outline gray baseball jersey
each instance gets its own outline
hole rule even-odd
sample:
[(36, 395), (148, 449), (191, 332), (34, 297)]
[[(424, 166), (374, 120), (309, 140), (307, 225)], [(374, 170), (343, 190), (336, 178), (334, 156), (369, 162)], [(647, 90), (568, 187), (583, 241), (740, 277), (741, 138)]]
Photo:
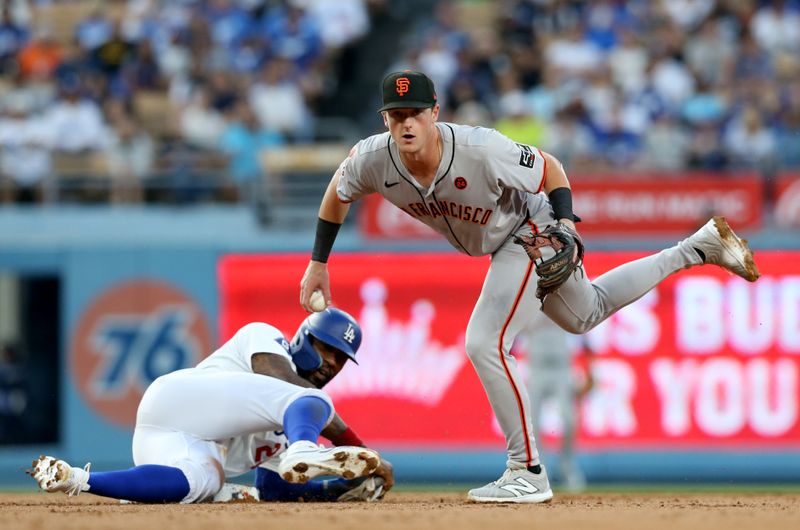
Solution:
[(466, 331), (466, 351), (483, 385), (507, 442), (509, 468), (538, 464), (539, 456), (535, 445), (528, 393), (516, 362), (509, 352), (516, 336), (540, 309), (561, 327), (573, 333), (585, 333), (622, 307), (639, 298), (669, 274), (701, 262), (688, 239), (653, 256), (626, 264), (605, 274), (591, 283), (584, 272), (575, 274), (541, 304), (535, 296), (536, 282), (535, 267), (524, 251), (510, 236), (521, 235), (554, 222), (547, 197), (541, 192), (546, 172), (545, 159), (537, 148), (516, 143), (494, 130), (446, 123), (436, 123), (444, 144), (443, 155), (434, 180), (428, 188), (421, 187), (402, 163), (396, 145), (388, 132), (370, 137), (358, 143), (338, 170), (339, 182), (337, 192), (340, 201), (350, 202), (371, 193), (378, 193), (410, 215), (441, 233), (456, 249), (473, 256), (492, 254), (491, 264)]
[(443, 141), (443, 156), (432, 184), (426, 189), (419, 185), (402, 163), (395, 143), (388, 132), (372, 136), (359, 142), (351, 154), (340, 167), (338, 193), (340, 201), (349, 202), (371, 193), (378, 193), (405, 212), (442, 234), (456, 249), (473, 256), (492, 254), (529, 218), (550, 207), (543, 193), (545, 161), (538, 149), (514, 142), (492, 129), (445, 123), (436, 123)]

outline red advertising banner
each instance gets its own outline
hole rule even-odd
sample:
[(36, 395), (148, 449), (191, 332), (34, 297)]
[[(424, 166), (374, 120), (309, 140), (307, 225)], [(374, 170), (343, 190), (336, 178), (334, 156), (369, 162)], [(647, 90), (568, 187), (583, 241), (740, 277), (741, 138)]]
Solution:
[[(755, 175), (703, 174), (637, 175), (636, 179), (621, 177), (617, 175), (579, 175), (572, 178), (574, 194), (574, 211), (582, 217), (580, 232), (601, 234), (676, 235), (689, 234), (705, 222), (712, 214), (723, 215), (734, 221), (739, 230), (751, 230), (760, 227), (763, 196), (763, 182)], [(400, 239), (440, 238), (434, 231), (392, 205), (378, 195), (374, 194), (363, 199), (360, 214), (361, 231), (367, 238)]]
[(780, 226), (789, 227), (800, 227), (800, 174), (784, 174), (777, 180), (776, 187), (774, 215), (775, 222)]
[[(612, 317), (585, 336), (596, 355), (592, 367), (596, 385), (579, 406), (579, 439), (582, 448), (705, 448), (800, 447), (800, 281), (799, 252), (762, 252), (756, 257), (764, 277), (752, 285), (715, 267), (700, 267), (673, 275), (640, 300)], [(489, 261), (448, 254), (340, 254), (330, 263), (334, 303), (358, 318), (365, 334), (357, 365), (348, 365), (328, 388), (339, 411), (369, 443), (384, 447), (501, 448), (504, 443), (485, 394), (464, 351), (464, 332)], [(229, 338), (242, 324), (259, 319), (277, 326), (290, 338), (305, 315), (298, 305), (298, 282), (307, 262), (307, 255), (226, 256), (220, 263), (222, 338)], [(634, 253), (591, 253), (586, 263), (589, 274), (594, 276), (639, 256)], [(558, 424), (542, 424), (545, 438), (560, 435)]]

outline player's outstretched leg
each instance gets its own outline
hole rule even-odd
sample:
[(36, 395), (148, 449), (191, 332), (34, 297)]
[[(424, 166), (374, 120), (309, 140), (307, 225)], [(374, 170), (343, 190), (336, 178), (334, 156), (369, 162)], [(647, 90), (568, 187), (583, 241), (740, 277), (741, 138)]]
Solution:
[(552, 500), (553, 494), (545, 468), (541, 465), (541, 473), (534, 473), (521, 465), (517, 469), (509, 467), (499, 479), (480, 488), (470, 490), (468, 496), (471, 501), (489, 503), (544, 503)]
[(32, 467), (28, 472), (37, 482), (41, 489), (48, 492), (63, 492), (70, 496), (76, 496), (88, 489), (89, 472), (91, 464), (87, 463), (84, 468), (72, 467), (66, 462), (50, 456), (42, 455), (32, 462)]
[(346, 446), (331, 448), (325, 448), (315, 443), (320, 433), (332, 415), (332, 408), (328, 400), (322, 397), (305, 395), (297, 399), (288, 406), (284, 414), (283, 427), (290, 444), (281, 458), (278, 471), (281, 477), (289, 483), (304, 483), (318, 476), (331, 475), (351, 479), (372, 474), (380, 466), (380, 458), (377, 452), (362, 447)]
[(699, 230), (687, 239), (693, 247), (700, 254), (704, 263), (717, 265), (750, 282), (756, 281), (760, 276), (754, 261), (752, 252), (749, 247), (746, 239), (739, 238), (729, 226), (725, 217), (716, 216), (711, 219)]
[(89, 492), (96, 495), (118, 499), (125, 499), (129, 501), (154, 503), (179, 502), (189, 494), (190, 486), (186, 477), (180, 469), (168, 466), (154, 465), (141, 465), (125, 470), (90, 473), (90, 463), (83, 468), (73, 467), (64, 461), (51, 456), (42, 456), (33, 461), (32, 467), (28, 472), (37, 482), (40, 488), (48, 492), (63, 492), (70, 496), (76, 496), (83, 492)]

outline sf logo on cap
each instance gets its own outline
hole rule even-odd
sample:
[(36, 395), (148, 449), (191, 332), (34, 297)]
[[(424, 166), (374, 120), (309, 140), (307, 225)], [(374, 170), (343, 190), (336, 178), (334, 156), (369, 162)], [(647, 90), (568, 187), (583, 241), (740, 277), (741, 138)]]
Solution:
[(409, 79), (406, 77), (401, 77), (396, 80), (396, 91), (398, 95), (402, 97), (406, 93), (408, 92), (410, 83)]

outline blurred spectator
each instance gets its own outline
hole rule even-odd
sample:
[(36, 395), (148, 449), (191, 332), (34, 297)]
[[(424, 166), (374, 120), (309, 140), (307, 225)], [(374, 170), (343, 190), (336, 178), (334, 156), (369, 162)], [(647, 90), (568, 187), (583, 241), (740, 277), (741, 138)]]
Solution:
[(295, 7), (302, 8), (313, 18), (316, 29), (325, 47), (333, 50), (337, 50), (359, 39), (366, 34), (370, 27), (370, 22), (365, 0), (292, 0), (291, 2)]
[(750, 22), (750, 30), (761, 48), (769, 52), (787, 51), (800, 52), (800, 12), (797, 4), (783, 0), (770, 0), (760, 7)]
[[(278, 8), (269, 12), (264, 22), (264, 30), (269, 39), (276, 56), (290, 61), (301, 70), (307, 70), (320, 55), (322, 51), (322, 42), (316, 20), (300, 7), (291, 5), (286, 8)], [(329, 20), (324, 24), (331, 24)]]
[(716, 171), (724, 169), (728, 160), (720, 138), (721, 134), (717, 123), (712, 121), (696, 123), (691, 132), (691, 137), (689, 155), (689, 167), (693, 169), (711, 170)]
[(684, 101), (694, 93), (696, 86), (695, 79), (684, 63), (673, 56), (664, 54), (653, 62), (650, 74), (652, 84), (656, 92), (671, 109), (676, 110), (680, 108)]
[(726, 39), (720, 29), (719, 20), (709, 19), (703, 23), (697, 35), (693, 38), (687, 40), (684, 46), (683, 52), (687, 64), (697, 77), (700, 82), (708, 84), (723, 83), (729, 80), (734, 65), (735, 53), (735, 43)]
[(96, 5), (89, 15), (78, 23), (75, 29), (75, 33), (76, 41), (82, 49), (87, 52), (91, 52), (111, 40), (114, 29), (112, 21), (108, 18), (103, 7), (99, 2), (95, 2)]
[(765, 172), (771, 169), (774, 161), (776, 144), (774, 133), (766, 125), (760, 110), (755, 105), (748, 105), (742, 111), (731, 123), (725, 135), (724, 142), (729, 158), (737, 168), (748, 169), (757, 169)]
[(780, 168), (795, 170), (800, 170), (800, 97), (799, 100), (781, 113), (777, 127), (775, 143), (776, 161)]
[(250, 29), (252, 22), (249, 15), (245, 9), (230, 0), (212, 0), (206, 3), (204, 11), (205, 18), (209, 21), (211, 29), (211, 33), (214, 43), (225, 49), (231, 49)]
[(133, 57), (125, 67), (124, 72), (125, 77), (129, 79), (131, 84), (135, 89), (148, 90), (163, 90), (166, 85), (160, 73), (160, 68), (155, 53), (154, 49), (150, 41), (144, 40), (138, 46)]
[(13, 60), (16, 55), (22, 48), (29, 36), (26, 28), (20, 25), (14, 20), (10, 6), (4, 3), (0, 12), (0, 73), (4, 73), (8, 72), (13, 64)]
[(239, 191), (240, 198), (244, 198), (249, 202), (254, 202), (280, 193), (281, 183), (267, 180), (261, 159), (264, 150), (274, 148), (283, 144), (283, 138), (278, 132), (262, 127), (247, 104), (240, 101), (232, 110), (232, 118), (220, 139), (220, 150), (229, 157), (228, 174), (234, 181)]
[(52, 106), (48, 108), (42, 116), (41, 120), (47, 136), (47, 143), (53, 150), (74, 153), (78, 153), (93, 150), (101, 150), (107, 145), (108, 131), (99, 107), (95, 102), (83, 96), (79, 84), (63, 85), (61, 95)]
[[(42, 202), (46, 199), (45, 186), (52, 173), (52, 155), (47, 136), (49, 131), (44, 121), (30, 114), (31, 108), (26, 105), (15, 107), (13, 102), (5, 102), (4, 115), (0, 120), (0, 182), (0, 194), (3, 202)], [(17, 103), (24, 101), (20, 99)]]
[(180, 117), (180, 129), (183, 137), (187, 143), (196, 147), (212, 150), (218, 148), (220, 138), (226, 126), (225, 120), (221, 113), (212, 106), (211, 94), (207, 86), (201, 85), (196, 87), (191, 101), (183, 110)]
[(644, 135), (640, 164), (644, 169), (660, 171), (683, 171), (687, 166), (689, 161), (690, 139), (688, 134), (674, 117), (667, 113), (663, 113), (648, 127)]
[(579, 104), (574, 104), (557, 113), (554, 118), (549, 124), (541, 148), (558, 158), (568, 170), (592, 170), (592, 155), (595, 151), (595, 141), (591, 130), (582, 122), (581, 118), (583, 111)]
[(601, 50), (592, 42), (584, 39), (581, 25), (576, 25), (563, 33), (556, 35), (545, 48), (545, 57), (549, 64), (560, 72), (570, 75), (581, 75), (600, 68), (603, 64), (603, 56)]
[(760, 48), (750, 32), (744, 32), (741, 39), (734, 72), (735, 78), (743, 80), (752, 79), (767, 79), (771, 78), (773, 73), (771, 56), (764, 50)]
[(646, 76), (648, 61), (648, 53), (646, 48), (641, 44), (637, 35), (632, 30), (623, 30), (619, 45), (609, 50), (608, 63), (615, 83), (626, 93), (630, 93), (642, 90), (647, 83)]
[(126, 39), (122, 32), (122, 24), (121, 20), (115, 20), (112, 25), (112, 31), (108, 39), (94, 49), (91, 54), (94, 66), (106, 75), (112, 78), (119, 72), (125, 62), (133, 59), (136, 52), (136, 45)]
[[(557, 450), (558, 457), (557, 478), (564, 489), (575, 492), (585, 490), (586, 479), (576, 459), (576, 445), (580, 424), (579, 406), (581, 401), (594, 387), (592, 368), (593, 352), (579, 336), (571, 335), (559, 327), (540, 311), (517, 338), (518, 346), (528, 352), (528, 386), (535, 441), (545, 447), (542, 436), (543, 432), (551, 438), (555, 433), (560, 439), (560, 446)], [(580, 353), (581, 363), (576, 363)]]
[(541, 145), (545, 134), (545, 128), (543, 123), (528, 112), (524, 95), (518, 91), (514, 91), (503, 96), (501, 103), (501, 118), (494, 124), (494, 128), (514, 141), (523, 144), (537, 146)]
[(311, 116), (299, 85), (296, 81), (296, 72), (291, 62), (281, 58), (277, 58), (264, 65), (260, 79), (249, 88), (249, 102), (261, 125), (268, 129), (277, 131), (296, 140), (308, 140), (311, 133)]
[(715, 6), (717, 0), (661, 0), (660, 5), (674, 23), (683, 30), (688, 31), (695, 29), (711, 13)]
[(132, 116), (122, 112), (111, 130), (107, 146), (105, 150), (105, 156), (111, 183), (110, 199), (112, 203), (129, 202), (141, 202), (143, 198), (142, 185), (142, 180), (151, 173), (153, 168), (155, 151), (153, 142), (147, 132), (143, 130)]
[(60, 44), (54, 40), (51, 29), (45, 26), (40, 26), (35, 30), (34, 38), (23, 47), (18, 56), (18, 61), (20, 72), (24, 78), (28, 79), (39, 78), (51, 78), (62, 58), (62, 48)]

